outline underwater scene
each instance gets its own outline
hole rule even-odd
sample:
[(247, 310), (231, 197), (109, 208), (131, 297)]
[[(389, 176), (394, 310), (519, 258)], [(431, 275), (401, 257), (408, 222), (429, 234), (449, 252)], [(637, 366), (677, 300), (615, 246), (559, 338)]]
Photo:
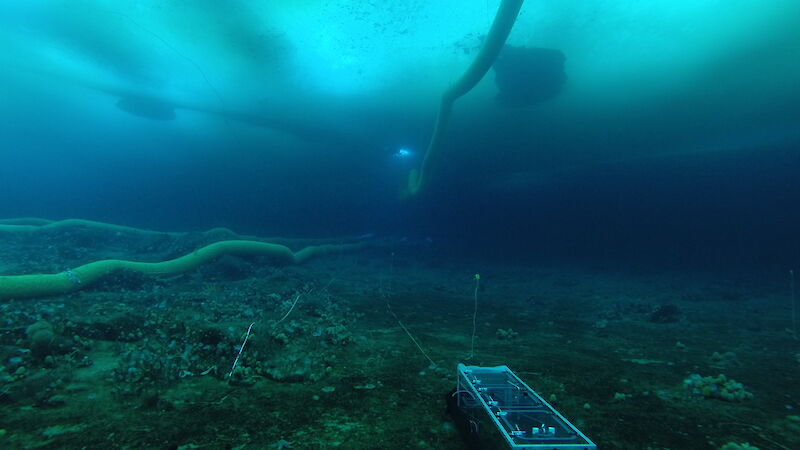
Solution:
[(800, 450), (800, 1), (748, 1), (372, 0), (5, 0), (0, 9), (0, 449), (287, 449)]

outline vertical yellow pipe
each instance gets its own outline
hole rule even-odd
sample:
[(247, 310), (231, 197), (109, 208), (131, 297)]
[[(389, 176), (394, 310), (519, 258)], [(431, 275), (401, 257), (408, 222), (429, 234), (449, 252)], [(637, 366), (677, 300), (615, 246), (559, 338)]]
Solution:
[(419, 169), (413, 169), (409, 175), (407, 187), (405, 191), (406, 196), (416, 196), (426, 183), (433, 163), (440, 150), (455, 100), (467, 93), (481, 80), (491, 67), (505, 43), (516, 20), (524, 0), (502, 0), (488, 34), (479, 53), (461, 77), (443, 93), (433, 133)]

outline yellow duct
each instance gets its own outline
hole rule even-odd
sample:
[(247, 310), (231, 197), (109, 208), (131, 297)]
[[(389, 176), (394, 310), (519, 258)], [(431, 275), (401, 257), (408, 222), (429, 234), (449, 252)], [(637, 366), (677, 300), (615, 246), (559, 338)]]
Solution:
[(467, 93), (481, 80), (491, 67), (505, 43), (516, 20), (524, 0), (503, 0), (499, 7), (492, 25), (481, 49), (471, 64), (458, 80), (454, 83), (443, 93), (433, 133), (419, 169), (413, 169), (409, 175), (407, 188), (404, 193), (407, 197), (417, 195), (427, 182), (431, 169), (443, 143), (444, 137), (455, 100)]

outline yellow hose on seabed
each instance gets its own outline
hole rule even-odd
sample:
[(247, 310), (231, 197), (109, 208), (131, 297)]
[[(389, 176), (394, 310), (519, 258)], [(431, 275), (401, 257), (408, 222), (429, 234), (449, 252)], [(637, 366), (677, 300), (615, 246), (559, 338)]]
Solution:
[(491, 67), (505, 43), (516, 20), (524, 0), (503, 0), (499, 7), (489, 32), (476, 58), (458, 80), (445, 91), (442, 96), (433, 134), (419, 169), (413, 169), (409, 174), (407, 187), (404, 192), (404, 196), (414, 196), (418, 194), (427, 182), (431, 168), (440, 150), (455, 100), (467, 93), (481, 80)]
[[(308, 246), (296, 252), (283, 245), (251, 240), (224, 240), (207, 245), (180, 257), (160, 262), (141, 262), (113, 259), (96, 261), (59, 273), (45, 274), (12, 275), (0, 276), (0, 301), (37, 297), (59, 295), (82, 289), (115, 272), (126, 270), (145, 275), (174, 275), (186, 272), (223, 255), (260, 255), (269, 256), (283, 263), (294, 264), (302, 263), (312, 257), (358, 249), (366, 246), (362, 242), (346, 244), (328, 244)], [(96, 222), (73, 220), (52, 223), (48, 221), (32, 222), (29, 218), (18, 221), (8, 220), (0, 221), (0, 231), (9, 232), (29, 232), (37, 229), (65, 227), (76, 224), (89, 224), (94, 227), (113, 230), (135, 231), (148, 234), (157, 232)]]

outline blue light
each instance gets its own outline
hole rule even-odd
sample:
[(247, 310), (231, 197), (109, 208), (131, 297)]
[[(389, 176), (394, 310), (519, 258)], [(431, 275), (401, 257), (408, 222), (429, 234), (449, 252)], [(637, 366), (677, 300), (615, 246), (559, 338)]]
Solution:
[(401, 159), (407, 159), (413, 156), (414, 152), (410, 150), (405, 148), (400, 148), (394, 155), (396, 158)]

